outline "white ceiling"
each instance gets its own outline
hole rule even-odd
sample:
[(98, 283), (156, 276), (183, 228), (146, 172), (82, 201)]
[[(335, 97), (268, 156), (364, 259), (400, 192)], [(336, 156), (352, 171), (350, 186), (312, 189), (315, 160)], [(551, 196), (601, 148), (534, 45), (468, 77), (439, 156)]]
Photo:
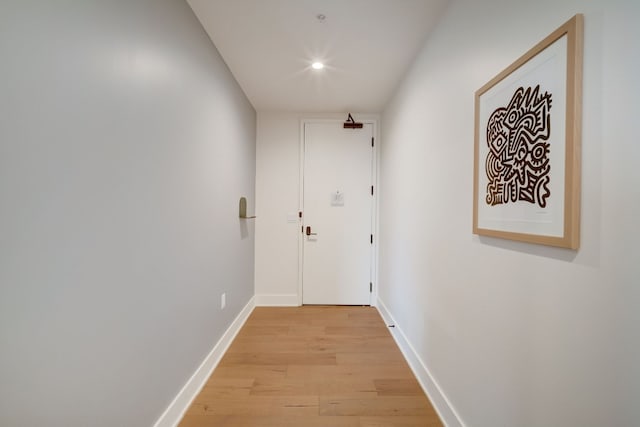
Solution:
[[(318, 112), (381, 112), (422, 45), (448, 0), (187, 0), (256, 110), (261, 111)], [(322, 71), (311, 70), (310, 64), (318, 59), (327, 65)], [(323, 23), (316, 18), (319, 13), (327, 16)]]

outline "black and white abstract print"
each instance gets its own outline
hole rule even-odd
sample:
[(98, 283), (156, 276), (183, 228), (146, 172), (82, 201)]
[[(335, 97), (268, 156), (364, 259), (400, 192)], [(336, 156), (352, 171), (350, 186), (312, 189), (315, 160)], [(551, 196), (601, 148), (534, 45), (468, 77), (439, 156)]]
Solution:
[(486, 203), (492, 206), (509, 203), (526, 202), (545, 208), (551, 193), (550, 187), (551, 177), (550, 153), (551, 117), (550, 113), (552, 100), (552, 95), (546, 92), (542, 93), (539, 85), (532, 87), (518, 87), (507, 106), (498, 108), (491, 114), (487, 124), (486, 135), (489, 150), (486, 157), (485, 168), (488, 180), (486, 198)]

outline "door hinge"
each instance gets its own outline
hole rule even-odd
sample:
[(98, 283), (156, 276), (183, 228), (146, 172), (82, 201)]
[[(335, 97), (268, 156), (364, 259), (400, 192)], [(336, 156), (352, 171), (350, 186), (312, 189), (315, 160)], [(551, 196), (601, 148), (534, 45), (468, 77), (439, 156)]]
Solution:
[(371, 140), (371, 146), (374, 147), (374, 137), (372, 137)]
[(374, 193), (374, 187), (372, 184), (371, 189), (371, 194), (373, 197)]
[(372, 286), (373, 286), (372, 282), (370, 282), (370, 293), (372, 293)]
[(371, 234), (370, 237), (370, 243), (373, 244), (373, 234)]

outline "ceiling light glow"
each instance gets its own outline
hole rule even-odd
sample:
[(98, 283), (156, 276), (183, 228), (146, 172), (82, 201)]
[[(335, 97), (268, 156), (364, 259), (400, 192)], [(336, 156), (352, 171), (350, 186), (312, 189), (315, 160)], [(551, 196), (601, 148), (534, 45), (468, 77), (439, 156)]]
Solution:
[(315, 62), (312, 64), (312, 68), (316, 70), (320, 70), (324, 68), (324, 64), (320, 62)]

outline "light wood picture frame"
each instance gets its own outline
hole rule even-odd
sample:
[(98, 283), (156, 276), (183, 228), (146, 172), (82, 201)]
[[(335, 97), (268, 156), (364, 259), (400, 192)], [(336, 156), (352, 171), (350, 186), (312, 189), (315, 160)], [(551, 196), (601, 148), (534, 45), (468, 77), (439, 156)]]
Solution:
[(583, 44), (583, 15), (577, 14), (535, 46), (476, 92), (475, 103), (474, 186), (473, 233), (481, 235), (578, 250), (580, 242), (581, 115)]

